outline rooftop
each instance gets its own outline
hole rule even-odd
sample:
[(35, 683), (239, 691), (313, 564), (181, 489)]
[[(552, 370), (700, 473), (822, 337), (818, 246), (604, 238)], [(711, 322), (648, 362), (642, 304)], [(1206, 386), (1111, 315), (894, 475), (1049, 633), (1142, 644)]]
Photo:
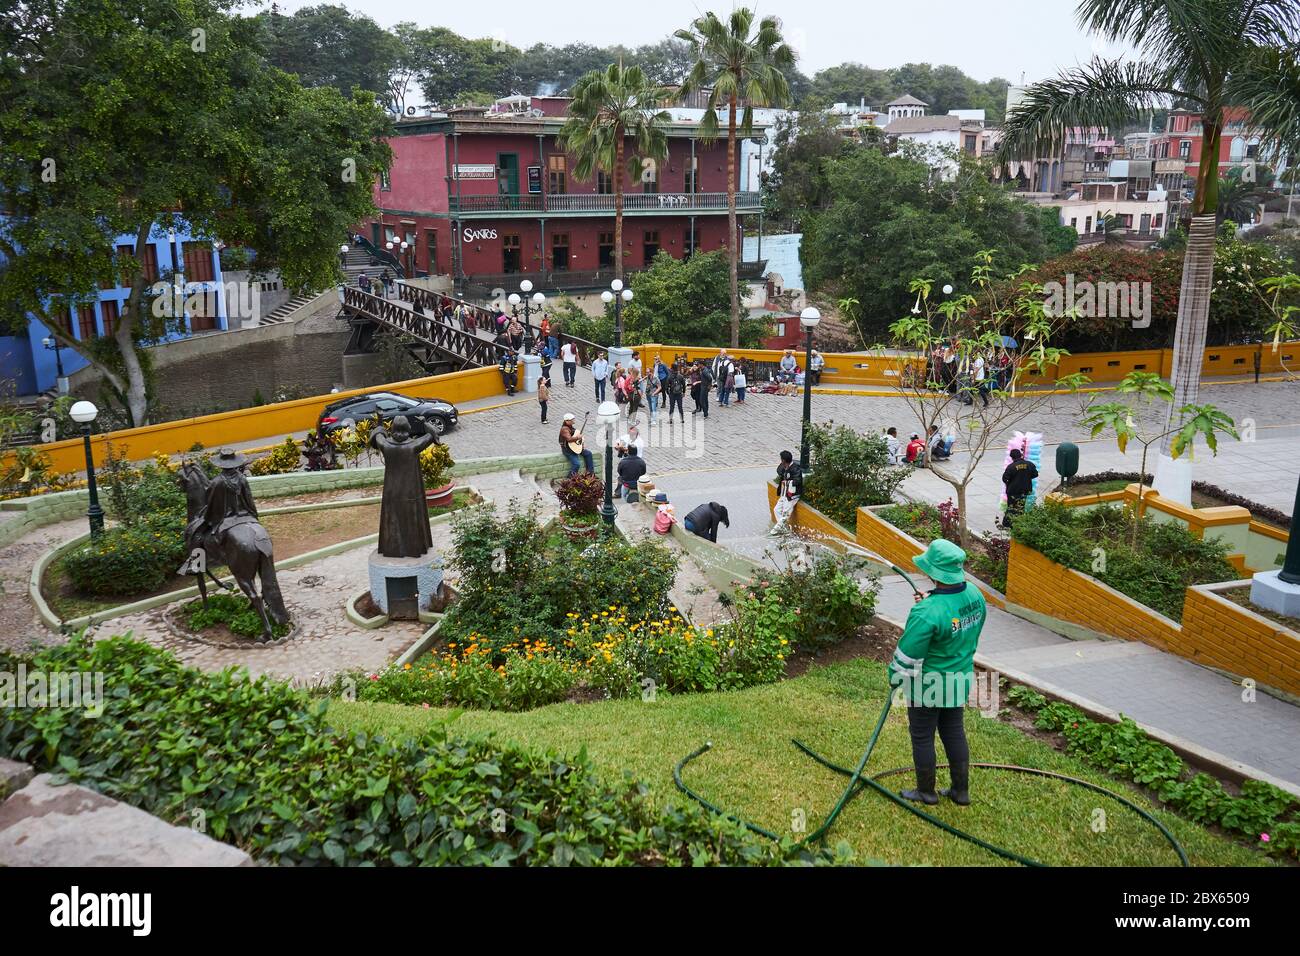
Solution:
[(888, 106), (928, 106), (929, 104), (909, 94), (905, 94), (886, 105)]
[(907, 117), (895, 119), (884, 128), (887, 135), (894, 135), (945, 130), (960, 130), (964, 124), (960, 116), (947, 115)]

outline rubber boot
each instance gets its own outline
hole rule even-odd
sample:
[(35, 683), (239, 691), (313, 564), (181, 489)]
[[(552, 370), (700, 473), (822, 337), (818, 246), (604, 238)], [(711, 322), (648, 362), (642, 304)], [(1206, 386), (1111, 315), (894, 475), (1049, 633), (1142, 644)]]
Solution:
[(922, 803), (926, 805), (935, 805), (939, 803), (939, 797), (935, 790), (936, 770), (932, 768), (916, 768), (916, 775), (917, 785), (915, 789), (907, 789), (900, 792), (900, 796), (909, 801)]
[(963, 806), (969, 805), (971, 801), (968, 793), (969, 779), (969, 764), (955, 764), (950, 767), (951, 787), (939, 790), (941, 796), (949, 798), (953, 803)]

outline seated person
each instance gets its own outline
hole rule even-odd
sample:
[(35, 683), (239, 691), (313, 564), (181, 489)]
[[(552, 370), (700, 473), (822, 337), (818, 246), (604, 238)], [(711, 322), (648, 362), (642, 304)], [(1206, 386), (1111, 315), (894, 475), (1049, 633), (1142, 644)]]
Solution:
[(923, 463), (926, 444), (921, 439), (918, 433), (912, 433), (905, 454), (904, 461), (909, 464), (919, 465)]
[(929, 429), (928, 438), (929, 455), (934, 460), (947, 460), (950, 456), (952, 440), (946, 440), (939, 432), (938, 426), (932, 424)]
[(645, 462), (638, 453), (637, 445), (633, 444), (629, 446), (618, 465), (618, 482), (613, 493), (614, 497), (621, 500), (627, 491), (635, 491), (637, 487), (637, 480), (646, 473), (646, 466)]
[(631, 424), (628, 433), (621, 436), (615, 444), (615, 450), (621, 459), (631, 448), (635, 448), (637, 455), (644, 459), (645, 449), (645, 439), (640, 436), (638, 425)]
[(707, 502), (698, 506), (689, 513), (684, 520), (684, 528), (689, 532), (715, 543), (717, 542), (717, 530), (719, 524), (729, 527), (729, 516), (726, 508), (717, 502)]

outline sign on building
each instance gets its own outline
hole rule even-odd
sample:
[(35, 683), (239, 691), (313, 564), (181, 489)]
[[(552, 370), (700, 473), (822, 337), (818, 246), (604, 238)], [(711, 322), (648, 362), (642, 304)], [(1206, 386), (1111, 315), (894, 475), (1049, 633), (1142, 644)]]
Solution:
[(466, 180), (491, 180), (496, 178), (496, 165), (490, 164), (455, 164), (455, 179)]
[(539, 165), (529, 165), (527, 169), (528, 192), (531, 194), (540, 194), (542, 191), (542, 167)]

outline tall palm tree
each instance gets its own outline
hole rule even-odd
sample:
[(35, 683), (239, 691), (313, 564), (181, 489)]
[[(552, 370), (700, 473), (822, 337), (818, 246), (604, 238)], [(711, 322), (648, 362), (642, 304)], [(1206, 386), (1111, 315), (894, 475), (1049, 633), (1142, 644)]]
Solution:
[(584, 75), (574, 85), (567, 120), (558, 134), (559, 146), (575, 156), (574, 177), (579, 180), (589, 180), (598, 169), (611, 176), (615, 211), (615, 276), (623, 278), (623, 223), (625, 175), (640, 175), (643, 159), (658, 163), (667, 156), (666, 127), (672, 116), (660, 106), (672, 94), (669, 90), (650, 82), (638, 66), (626, 67), (620, 62)]
[(782, 37), (780, 19), (765, 16), (754, 31), (755, 12), (743, 7), (735, 9), (725, 23), (711, 12), (693, 21), (691, 29), (677, 31), (675, 37), (693, 45), (698, 57), (682, 85), (682, 96), (699, 89), (708, 89), (707, 107), (699, 127), (699, 137), (709, 143), (719, 136), (718, 110), (725, 104), (728, 112), (728, 241), (731, 307), (731, 345), (739, 346), (740, 314), (738, 267), (741, 243), (737, 240), (737, 111), (742, 99), (745, 107), (738, 126), (745, 139), (753, 134), (753, 107), (787, 106), (791, 98), (784, 70), (794, 65), (795, 53)]
[[(1254, 130), (1283, 150), (1300, 141), (1300, 6), (1293, 0), (1081, 0), (1076, 11), (1079, 24), (1114, 42), (1126, 43), (1140, 51), (1140, 62), (1098, 59), (1031, 86), (1005, 121), (1000, 159), (1025, 158), (1056, 152), (1066, 127), (1104, 126), (1121, 128), (1144, 110), (1173, 106), (1196, 108), (1202, 117), (1202, 139), (1180, 295), (1172, 377), (1175, 393), (1168, 413), (1171, 424), (1184, 406), (1196, 403), (1203, 360), (1212, 285), (1219, 184), (1218, 167), (1226, 106), (1246, 107)], [(1186, 495), (1186, 484), (1165, 485), (1168, 494)], [(1162, 447), (1162, 459), (1172, 459), (1172, 437)]]

